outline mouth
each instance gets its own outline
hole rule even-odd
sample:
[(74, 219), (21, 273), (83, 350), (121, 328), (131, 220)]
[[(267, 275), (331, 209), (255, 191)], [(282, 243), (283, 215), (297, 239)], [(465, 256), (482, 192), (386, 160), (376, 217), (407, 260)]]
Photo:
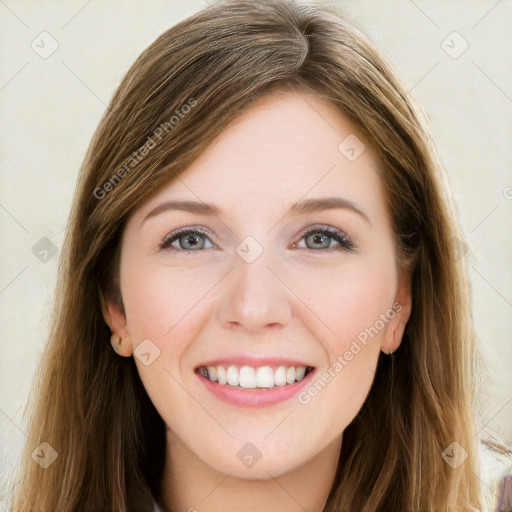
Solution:
[(220, 385), (250, 390), (251, 389), (271, 389), (275, 387), (292, 385), (300, 381), (313, 370), (313, 367), (307, 366), (271, 366), (269, 365), (256, 367), (244, 365), (218, 365), (214, 366), (200, 366), (195, 370), (205, 378)]
[(203, 385), (217, 398), (232, 405), (257, 407), (270, 405), (285, 401), (294, 396), (310, 382), (316, 368), (297, 361), (281, 361), (272, 363), (271, 361), (248, 364), (251, 361), (240, 361), (234, 362), (220, 361), (206, 363), (195, 368), (194, 372), (198, 377)]

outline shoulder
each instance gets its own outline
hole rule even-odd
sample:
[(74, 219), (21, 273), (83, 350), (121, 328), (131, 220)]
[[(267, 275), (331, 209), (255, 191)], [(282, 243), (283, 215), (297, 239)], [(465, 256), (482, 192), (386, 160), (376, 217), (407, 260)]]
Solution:
[(156, 503), (158, 502), (154, 501), (154, 507), (152, 512), (166, 512)]
[(506, 475), (512, 474), (512, 454), (507, 447), (484, 440), (479, 443), (480, 475), (480, 479), (483, 484), (484, 494), (484, 502), (489, 508), (485, 510), (494, 510), (500, 485)]

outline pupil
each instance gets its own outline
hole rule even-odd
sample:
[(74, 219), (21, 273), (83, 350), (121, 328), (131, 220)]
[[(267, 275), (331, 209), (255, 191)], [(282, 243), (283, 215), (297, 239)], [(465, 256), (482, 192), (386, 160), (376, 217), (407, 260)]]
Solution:
[(325, 242), (328, 242), (326, 235), (322, 234), (315, 234), (317, 235), (312, 235), (314, 245), (315, 244), (322, 244), (323, 241), (325, 246)]
[(188, 235), (186, 235), (185, 239), (186, 243), (193, 247), (197, 245), (198, 243), (198, 235), (190, 234)]

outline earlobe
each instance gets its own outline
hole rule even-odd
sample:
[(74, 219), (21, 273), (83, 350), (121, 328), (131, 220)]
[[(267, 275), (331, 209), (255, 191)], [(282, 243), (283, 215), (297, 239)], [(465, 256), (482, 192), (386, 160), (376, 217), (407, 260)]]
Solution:
[(381, 350), (386, 354), (391, 354), (397, 350), (401, 343), (405, 329), (405, 327), (409, 317), (409, 313), (407, 311), (403, 316), (402, 313), (406, 308), (402, 305), (402, 309), (398, 312), (393, 320), (391, 320), (391, 324), (387, 330), (382, 341)]
[(114, 300), (107, 298), (100, 290), (100, 299), (102, 314), (105, 321), (112, 333), (110, 341), (113, 349), (118, 354), (125, 357), (131, 356), (133, 352), (133, 347), (130, 334), (127, 328), (127, 322), (124, 314), (119, 305)]
[[(410, 276), (408, 272), (403, 272), (396, 292), (393, 308), (395, 311), (395, 315), (384, 335), (381, 346), (381, 350), (386, 354), (392, 354), (400, 346), (406, 326), (410, 316), (412, 308), (412, 295), (410, 285)], [(397, 305), (396, 310), (394, 305)]]
[(133, 349), (130, 336), (128, 334), (125, 338), (120, 338), (118, 334), (113, 333), (110, 340), (112, 347), (117, 354), (124, 357), (129, 357), (133, 354)]
[(400, 322), (392, 329), (392, 333), (390, 339), (383, 344), (383, 352), (389, 355), (395, 352), (400, 345), (402, 340), (405, 329), (405, 324)]

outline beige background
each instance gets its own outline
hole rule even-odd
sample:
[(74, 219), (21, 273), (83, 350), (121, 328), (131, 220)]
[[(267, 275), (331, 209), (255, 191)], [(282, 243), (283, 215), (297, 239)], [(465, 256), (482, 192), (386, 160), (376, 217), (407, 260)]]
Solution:
[[(0, 226), (2, 237), (0, 253), (0, 508), (5, 506), (6, 495), (13, 484), (9, 476), (21, 453), (26, 427), (22, 415), (34, 371), (42, 352), (55, 283), (57, 260), (78, 171), (91, 136), (117, 84), (139, 53), (167, 28), (207, 5), (207, 1), (126, 1), (100, 0), (59, 2), (0, 0)], [(443, 0), (352, 0), (335, 2), (358, 27), (371, 37), (430, 116), (439, 153), (449, 173), (469, 251), (462, 247), (461, 256), (470, 260), (470, 279), (474, 292), (474, 319), (487, 369), (484, 388), (478, 387), (482, 406), (478, 425), (495, 430), (512, 445), (512, 144), (512, 1), (461, 0), (448, 2)], [(484, 453), (485, 465), (482, 474), (490, 497), (504, 463)]]

